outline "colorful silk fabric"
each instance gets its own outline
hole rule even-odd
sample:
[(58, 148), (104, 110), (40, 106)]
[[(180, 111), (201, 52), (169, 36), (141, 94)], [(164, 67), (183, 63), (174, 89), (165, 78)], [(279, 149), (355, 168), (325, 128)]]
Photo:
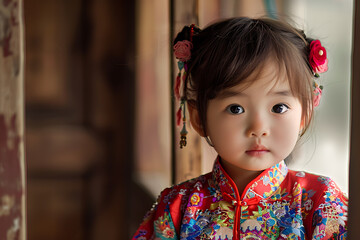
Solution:
[(347, 233), (347, 217), (348, 199), (331, 179), (303, 172), (288, 170), (284, 161), (266, 170), (248, 185), (241, 197), (239, 197), (235, 184), (222, 168), (218, 158), (214, 164), (213, 171), (199, 177), (166, 189), (162, 192), (153, 208), (146, 215), (143, 222), (135, 234), (133, 238), (138, 240), (149, 239), (210, 239), (214, 240), (247, 239), (346, 239)]

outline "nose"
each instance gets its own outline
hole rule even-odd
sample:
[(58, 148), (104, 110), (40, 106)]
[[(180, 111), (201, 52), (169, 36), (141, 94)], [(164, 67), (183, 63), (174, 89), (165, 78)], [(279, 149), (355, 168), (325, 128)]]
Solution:
[(246, 130), (246, 135), (249, 137), (264, 137), (269, 135), (268, 121), (267, 121), (265, 116), (261, 116), (260, 114), (255, 114), (254, 116), (249, 119), (249, 122), (248, 126)]

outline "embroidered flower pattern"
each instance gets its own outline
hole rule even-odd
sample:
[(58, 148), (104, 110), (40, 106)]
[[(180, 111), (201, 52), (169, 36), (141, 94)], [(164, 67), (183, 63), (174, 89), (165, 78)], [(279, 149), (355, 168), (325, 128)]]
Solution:
[[(324, 198), (325, 198), (325, 202), (319, 206), (317, 210), (315, 211), (312, 224), (315, 229), (313, 239), (346, 239), (347, 235), (346, 225), (347, 217), (347, 200), (341, 200), (340, 198), (333, 196), (330, 199), (327, 194)], [(333, 233), (330, 236), (329, 233)]]
[(155, 222), (154, 220), (154, 225), (156, 232), (160, 236), (171, 239), (175, 237), (175, 229), (171, 226), (172, 224), (169, 214), (166, 211), (163, 216), (160, 216)]
[(202, 202), (204, 194), (203, 193), (199, 193), (195, 192), (197, 193), (193, 193), (190, 198), (190, 202), (188, 206), (202, 206)]

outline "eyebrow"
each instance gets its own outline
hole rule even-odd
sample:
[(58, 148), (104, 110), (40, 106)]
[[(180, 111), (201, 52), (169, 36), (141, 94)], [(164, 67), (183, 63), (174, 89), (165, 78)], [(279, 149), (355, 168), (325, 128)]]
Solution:
[[(245, 97), (248, 95), (242, 92), (228, 90), (224, 90), (217, 96), (221, 99), (222, 99), (239, 96), (241, 97)], [(292, 92), (289, 90), (286, 90), (282, 91), (271, 91), (267, 94), (270, 95), (287, 96), (293, 96)]]
[(248, 95), (246, 94), (241, 92), (228, 90), (224, 90), (223, 92), (222, 90), (218, 96), (221, 99), (229, 98), (232, 97), (239, 96), (243, 97)]
[(274, 91), (276, 92), (271, 91), (270, 90), (269, 95), (273, 95), (288, 96), (293, 96), (292, 92), (288, 90), (283, 90), (285, 91)]

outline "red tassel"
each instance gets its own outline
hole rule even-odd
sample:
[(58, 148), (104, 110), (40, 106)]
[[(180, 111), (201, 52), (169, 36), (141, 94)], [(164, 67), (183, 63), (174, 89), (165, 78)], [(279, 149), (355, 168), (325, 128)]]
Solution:
[(187, 74), (188, 73), (184, 72), (183, 77), (183, 78), (184, 83), (187, 75)]
[(181, 106), (180, 106), (176, 114), (176, 120), (177, 126), (180, 126), (181, 122), (182, 114), (182, 110)]
[(179, 100), (180, 98), (180, 89), (181, 77), (180, 79), (181, 74), (179, 73), (176, 78), (176, 80), (174, 90), (175, 97)]

